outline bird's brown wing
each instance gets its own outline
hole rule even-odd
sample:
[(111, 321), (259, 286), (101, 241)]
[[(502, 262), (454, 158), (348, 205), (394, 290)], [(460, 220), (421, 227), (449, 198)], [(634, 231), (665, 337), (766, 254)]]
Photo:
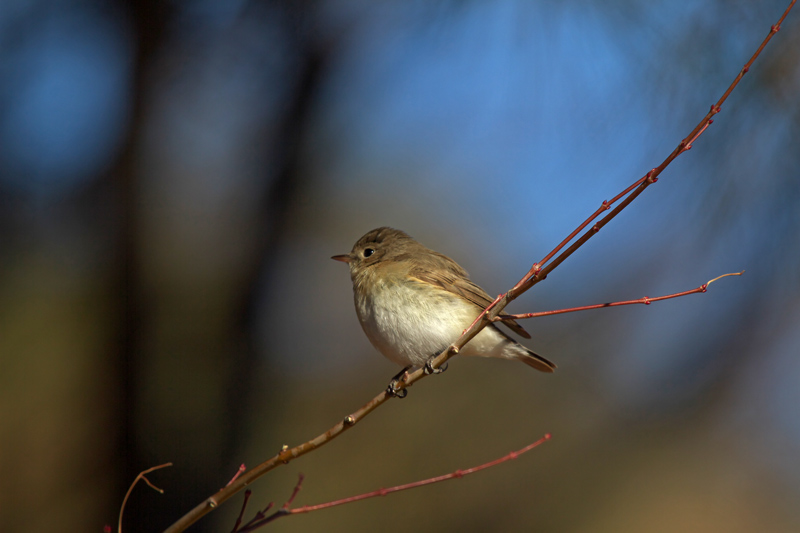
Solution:
[[(479, 286), (470, 280), (466, 271), (450, 258), (433, 251), (425, 260), (416, 262), (409, 273), (413, 277), (457, 295), (483, 309), (490, 305), (494, 299)], [(500, 317), (503, 324), (522, 337), (527, 339), (531, 338), (530, 334), (512, 318), (501, 312)]]

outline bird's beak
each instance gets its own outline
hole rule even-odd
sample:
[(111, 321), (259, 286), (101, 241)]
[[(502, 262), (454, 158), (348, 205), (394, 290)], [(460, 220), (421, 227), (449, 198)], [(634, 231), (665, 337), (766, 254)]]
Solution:
[(349, 263), (353, 260), (352, 259), (349, 254), (344, 254), (342, 255), (336, 255), (331, 257), (331, 259), (342, 262)]

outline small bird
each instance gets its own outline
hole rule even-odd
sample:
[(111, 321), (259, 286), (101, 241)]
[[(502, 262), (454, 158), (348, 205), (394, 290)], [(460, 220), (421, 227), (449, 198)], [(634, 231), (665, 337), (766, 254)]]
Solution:
[[(371, 230), (358, 240), (349, 254), (337, 255), (331, 258), (348, 264), (353, 284), (355, 307), (360, 324), (372, 345), (388, 359), (404, 367), (404, 371), (412, 367), (425, 366), (431, 372), (430, 360), (454, 342), (475, 319), (493, 300), (483, 289), (470, 280), (466, 271), (453, 260), (424, 246), (402, 231), (387, 227)], [(554, 372), (556, 365), (513, 340), (493, 324), (489, 324), (458, 353), (462, 355), (516, 359), (542, 372)], [(531, 337), (514, 319), (501, 314), (501, 321), (514, 332), (525, 338)]]

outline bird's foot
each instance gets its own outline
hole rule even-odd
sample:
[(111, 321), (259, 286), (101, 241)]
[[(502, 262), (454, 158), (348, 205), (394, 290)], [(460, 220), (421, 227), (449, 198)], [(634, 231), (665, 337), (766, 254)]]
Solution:
[(398, 388), (397, 386), (399, 382), (398, 380), (392, 380), (388, 386), (386, 390), (387, 395), (391, 397), (395, 397), (401, 399), (406, 398), (408, 391), (404, 388)]
[(408, 366), (402, 370), (392, 378), (386, 390), (387, 395), (391, 397), (396, 397), (402, 399), (406, 397), (408, 392), (406, 388), (398, 388), (398, 384), (400, 384), (402, 379), (404, 381), (407, 371), (412, 367)]
[(436, 374), (440, 374), (447, 370), (449, 364), (446, 362), (439, 367), (435, 369), (432, 365), (434, 358), (440, 354), (436, 354), (431, 356), (425, 364), (423, 368), (426, 375)]

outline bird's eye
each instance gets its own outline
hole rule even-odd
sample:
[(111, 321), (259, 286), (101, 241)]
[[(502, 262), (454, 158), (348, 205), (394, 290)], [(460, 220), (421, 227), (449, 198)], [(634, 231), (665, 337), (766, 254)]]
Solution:
[(372, 248), (365, 248), (363, 252), (363, 256), (366, 258), (371, 256), (376, 251)]

